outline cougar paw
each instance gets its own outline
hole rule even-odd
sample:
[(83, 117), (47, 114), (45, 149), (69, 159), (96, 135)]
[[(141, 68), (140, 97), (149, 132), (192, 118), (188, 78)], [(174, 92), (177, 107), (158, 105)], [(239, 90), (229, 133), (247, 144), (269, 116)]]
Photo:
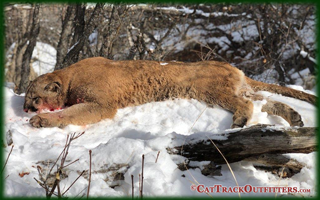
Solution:
[(231, 128), (241, 128), (246, 125), (248, 119), (247, 118), (242, 116), (243, 117), (239, 117), (235, 119), (234, 120), (232, 125)]
[(301, 115), (299, 113), (292, 109), (290, 109), (289, 112), (289, 122), (291, 126), (296, 126), (303, 127), (304, 125), (303, 120), (302, 122)]
[(49, 122), (47, 118), (42, 118), (38, 115), (35, 115), (37, 116), (33, 116), (30, 120), (29, 123), (34, 127), (38, 128), (43, 127), (47, 127), (49, 126)]

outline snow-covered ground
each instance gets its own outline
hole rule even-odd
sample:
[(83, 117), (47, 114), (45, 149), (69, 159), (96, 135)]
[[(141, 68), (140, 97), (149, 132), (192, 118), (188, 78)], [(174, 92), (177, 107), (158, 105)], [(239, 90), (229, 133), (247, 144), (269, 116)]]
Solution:
[[(25, 113), (22, 108), (25, 97), (14, 94), (11, 89), (5, 88), (5, 118), (6, 122), (5, 129), (8, 141), (11, 137), (14, 147), (5, 170), (5, 194), (9, 196), (45, 196), (45, 191), (33, 178), (39, 179), (37, 166), (48, 169), (50, 168), (49, 161), (55, 161), (63, 149), (68, 134), (86, 132), (81, 137), (73, 141), (70, 148), (66, 164), (78, 159), (79, 160), (65, 169), (68, 177), (62, 180), (60, 186), (61, 190), (65, 191), (78, 176), (81, 171), (89, 169), (89, 150), (92, 150), (92, 169), (93, 173), (91, 179), (90, 196), (131, 196), (131, 175), (134, 175), (134, 195), (139, 196), (139, 183), (138, 178), (141, 171), (141, 155), (145, 154), (144, 177), (144, 187), (143, 192), (144, 196), (208, 196), (204, 193), (199, 193), (190, 189), (193, 182), (209, 186), (220, 184), (227, 187), (237, 186), (226, 164), (222, 166), (222, 176), (203, 176), (199, 168), (182, 171), (177, 168), (177, 164), (181, 162), (181, 156), (167, 154), (166, 147), (176, 145), (172, 143), (172, 139), (184, 135), (189, 135), (214, 137), (214, 134), (221, 133), (228, 130), (232, 122), (232, 114), (218, 107), (206, 108), (205, 104), (195, 100), (175, 99), (162, 102), (153, 102), (139, 106), (120, 109), (114, 119), (107, 119), (95, 124), (84, 126), (78, 126), (70, 125), (62, 129), (58, 128), (32, 128), (27, 121), (34, 115)], [(300, 189), (311, 189), (311, 193), (293, 194), (299, 196), (314, 196), (316, 192), (315, 179), (315, 165), (316, 153), (308, 154), (287, 154), (287, 156), (296, 159), (305, 165), (301, 172), (290, 178), (281, 179), (277, 176), (254, 168), (252, 163), (243, 161), (231, 164), (233, 171), (240, 186), (250, 185), (255, 186), (291, 186)], [(315, 115), (315, 107), (305, 102), (266, 92), (260, 92), (266, 96), (288, 104), (301, 114), (305, 126), (315, 126), (316, 122)], [(261, 112), (261, 108), (265, 101), (254, 101), (254, 114), (249, 125), (260, 123), (267, 124), (273, 124), (277, 126), (289, 126), (289, 124), (281, 118), (276, 116), (269, 116), (265, 113)], [(117, 182), (121, 185), (114, 187), (116, 181), (108, 180), (110, 173), (103, 170), (118, 164), (124, 164), (130, 167), (126, 170), (125, 166), (119, 171), (124, 173), (124, 181)], [(87, 192), (88, 180), (81, 176), (72, 188), (64, 196), (81, 196)], [(288, 194), (262, 193), (252, 193), (242, 193), (241, 196), (285, 196)], [(212, 193), (211, 196), (238, 196), (238, 193)], [(4, 149), (6, 158), (12, 146), (8, 146)], [(159, 151), (159, 157), (156, 164), (155, 160)], [(203, 162), (192, 164), (202, 166)], [(296, 89), (303, 89), (298, 86), (292, 86)]]

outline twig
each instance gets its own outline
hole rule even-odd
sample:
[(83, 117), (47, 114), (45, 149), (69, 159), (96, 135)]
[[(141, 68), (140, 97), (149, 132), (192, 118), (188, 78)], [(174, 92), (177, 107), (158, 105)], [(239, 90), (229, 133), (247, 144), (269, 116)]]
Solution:
[(144, 153), (142, 156), (142, 166), (141, 181), (141, 186), (140, 197), (143, 198), (143, 183), (144, 175), (143, 177), (144, 169)]
[(84, 198), (85, 194), (86, 193), (82, 194), (82, 196), (78, 199), (82, 199), (83, 196)]
[(193, 124), (188, 131), (189, 134), (196, 123), (200, 118), (207, 108), (207, 105), (202, 111), (194, 122)]
[(89, 173), (89, 180), (87, 194), (87, 200), (89, 197), (90, 188), (91, 178), (91, 165), (92, 161), (91, 163), (92, 157), (92, 152), (93, 151), (89, 150), (89, 155), (90, 159), (89, 164), (90, 162)]
[(160, 151), (158, 151), (157, 156), (155, 162), (156, 164), (160, 153)]
[[(78, 138), (84, 134), (85, 132), (85, 131), (81, 133), (80, 133), (76, 136), (73, 137), (72, 140), (74, 140)], [(73, 134), (75, 135), (75, 133)]]
[[(280, 185), (280, 181), (282, 178), (285, 167), (283, 166), (280, 176), (278, 180), (278, 188)], [(276, 190), (275, 197), (276, 198), (277, 198), (278, 190)]]
[(66, 149), (62, 152), (64, 152), (63, 155), (63, 157), (61, 159), (61, 165), (59, 166), (63, 167), (64, 165), (64, 163), (66, 159), (69, 152), (70, 145), (72, 141), (78, 138), (84, 134), (84, 132), (81, 133), (79, 133), (76, 137), (76, 133), (71, 134), (71, 136), (68, 142), (68, 140), (66, 141), (67, 145), (66, 143)]
[[(213, 139), (211, 139), (207, 136), (208, 138), (217, 150), (221, 155), (225, 161), (234, 179), (237, 186), (239, 187), (239, 185), (235, 176), (231, 167), (229, 163), (223, 154), (220, 150), (212, 140)], [(240, 192), (238, 192), (239, 198), (241, 198)]]
[[(71, 137), (67, 136), (67, 138), (65, 146), (63, 150), (54, 164), (50, 170), (49, 175), (50, 173), (60, 157), (62, 155), (60, 167), (59, 169), (58, 166), (56, 167), (58, 168), (57, 171), (56, 178), (53, 186), (52, 187), (52, 188), (49, 194), (47, 194), (47, 198), (50, 199), (55, 189), (59, 183), (60, 176), (57, 176), (59, 172), (60, 172), (64, 165), (65, 160), (68, 154), (68, 152), (72, 139), (72, 138), (74, 135), (74, 133)], [(46, 179), (45, 182), (47, 181)]]
[(56, 180), (58, 180), (57, 183), (58, 197), (60, 200), (62, 196), (61, 197), (60, 183), (60, 176), (59, 179)]
[[(87, 187), (86, 187), (83, 189), (75, 196), (73, 197), (78, 197), (81, 193), (87, 189)], [(83, 195), (78, 199), (82, 198), (82, 197), (84, 194)]]
[(52, 195), (53, 193), (54, 195), (54, 191), (57, 186), (58, 182), (58, 179), (56, 179), (52, 188), (48, 194), (47, 192), (47, 199), (50, 199)]
[(65, 168), (78, 161), (80, 160), (78, 159), (76, 159), (76, 160), (62, 167), (61, 169)]
[(14, 145), (12, 145), (11, 149), (8, 155), (2, 170), (1, 172), (2, 174), (6, 166), (10, 156), (13, 149)]
[(135, 176), (131, 175), (132, 185), (132, 200), (134, 197), (134, 177)]
[[(46, 194), (50, 193), (49, 192), (48, 189), (45, 184), (41, 183), (40, 181), (35, 178), (34, 179), (42, 188), (46, 190)], [(58, 196), (57, 194), (53, 193), (53, 195)]]
[(35, 178), (34, 179), (41, 187), (45, 189), (48, 194), (48, 188), (45, 186), (47, 185), (45, 185)]
[(67, 135), (66, 143), (64, 147), (64, 148), (60, 154), (51, 168), (48, 174), (49, 175), (58, 161), (61, 156), (64, 152), (67, 146), (66, 147), (67, 143), (68, 139), (69, 139), (69, 135)]
[(139, 174), (139, 194), (141, 197), (141, 174)]
[[(61, 160), (60, 167), (57, 166), (57, 172), (55, 181), (49, 193), (48, 194), (49, 189), (45, 191), (47, 192), (46, 193), (47, 199), (50, 199), (55, 190), (56, 187), (58, 187), (58, 197), (61, 198), (69, 189), (78, 179), (83, 173), (81, 173), (81, 174), (61, 196), (61, 193), (59, 184), (60, 180), (60, 174), (62, 173), (62, 169), (65, 167), (64, 164), (66, 160), (70, 146), (72, 141), (78, 138), (84, 134), (86, 132), (84, 132), (76, 134), (77, 133), (75, 133), (68, 135), (66, 140), (64, 148), (58, 157), (56, 161), (51, 168), (48, 174), (50, 174), (53, 169), (54, 165), (55, 167), (57, 163), (60, 157), (61, 157)], [(47, 178), (44, 182), (44, 184), (47, 188), (46, 184), (47, 179), (48, 180)], [(75, 161), (71, 163), (67, 165), (69, 165), (75, 162)]]
[(71, 188), (78, 179), (82, 176), (85, 171), (84, 169), (81, 173), (73, 183), (68, 187), (66, 191), (62, 193), (62, 196)]
[(60, 170), (57, 166), (56, 180), (58, 193), (58, 198), (60, 199), (62, 197), (60, 187), (60, 179), (61, 181), (60, 175), (62, 172), (60, 167)]

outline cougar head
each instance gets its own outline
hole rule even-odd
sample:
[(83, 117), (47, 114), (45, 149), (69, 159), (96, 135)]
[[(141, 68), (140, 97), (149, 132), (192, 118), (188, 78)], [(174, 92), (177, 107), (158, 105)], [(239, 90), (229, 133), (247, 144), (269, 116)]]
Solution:
[(47, 109), (53, 111), (53, 110), (61, 108), (64, 104), (62, 92), (62, 82), (60, 78), (56, 75), (51, 73), (43, 75), (42, 75), (38, 77), (33, 81), (31, 82), (27, 88), (26, 95), (25, 93), (24, 111), (27, 112), (35, 112), (40, 113), (43, 109)]

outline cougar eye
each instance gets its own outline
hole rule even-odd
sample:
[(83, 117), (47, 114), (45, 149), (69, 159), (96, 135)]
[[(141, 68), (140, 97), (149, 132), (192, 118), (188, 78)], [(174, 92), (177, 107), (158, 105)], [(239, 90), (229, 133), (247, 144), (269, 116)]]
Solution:
[(34, 99), (33, 97), (33, 102), (37, 104), (39, 103), (39, 99), (41, 99), (39, 97), (35, 97)]

